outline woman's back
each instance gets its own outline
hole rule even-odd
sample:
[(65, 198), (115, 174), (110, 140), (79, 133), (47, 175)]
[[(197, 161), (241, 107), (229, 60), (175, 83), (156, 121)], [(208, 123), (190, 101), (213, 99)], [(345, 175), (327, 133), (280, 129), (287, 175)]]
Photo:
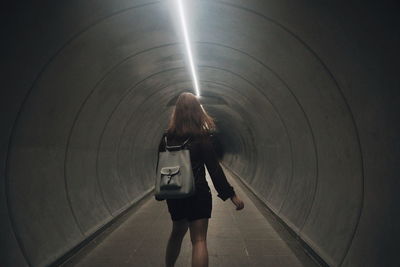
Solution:
[(166, 147), (165, 141), (165, 137), (167, 137), (167, 142), (168, 146), (181, 145), (189, 138), (189, 140), (186, 145), (187, 149), (189, 149), (190, 153), (192, 168), (195, 179), (196, 188), (199, 193), (209, 191), (208, 184), (205, 177), (205, 168), (206, 166), (215, 188), (218, 193), (218, 197), (224, 200), (234, 195), (233, 187), (229, 184), (223, 171), (219, 163), (213, 144), (211, 134), (205, 135), (195, 135), (187, 134), (183, 136), (179, 136), (171, 134), (165, 131), (161, 139), (158, 152), (165, 151)]

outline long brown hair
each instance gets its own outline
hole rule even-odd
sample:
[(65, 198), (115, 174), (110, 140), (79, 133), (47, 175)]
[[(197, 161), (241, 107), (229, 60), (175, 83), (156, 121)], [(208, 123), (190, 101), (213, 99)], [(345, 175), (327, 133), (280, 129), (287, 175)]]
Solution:
[(184, 92), (179, 95), (176, 104), (171, 115), (167, 131), (170, 134), (180, 136), (184, 136), (189, 134), (198, 135), (206, 135), (211, 132), (215, 131), (216, 127), (213, 118), (204, 110), (199, 101), (195, 95), (189, 92)]

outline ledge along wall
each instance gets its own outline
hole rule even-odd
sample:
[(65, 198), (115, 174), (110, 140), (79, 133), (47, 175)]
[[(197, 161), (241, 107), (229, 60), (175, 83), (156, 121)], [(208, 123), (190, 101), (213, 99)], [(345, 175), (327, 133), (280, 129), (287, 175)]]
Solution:
[[(238, 174), (263, 201), (330, 266), (395, 266), (398, 261), (397, 249), (399, 234), (399, 89), (398, 69), (399, 21), (395, 1), (367, 1), (361, 5), (353, 1), (224, 0), (185, 1), (187, 9), (204, 106), (217, 121), (225, 165)], [(1, 132), (0, 176), (1, 266), (45, 266), (51, 264), (140, 199), (152, 189), (157, 146), (173, 106), (172, 100), (192, 86), (170, 1), (91, 1), (74, 0), (9, 4), (2, 19)]]

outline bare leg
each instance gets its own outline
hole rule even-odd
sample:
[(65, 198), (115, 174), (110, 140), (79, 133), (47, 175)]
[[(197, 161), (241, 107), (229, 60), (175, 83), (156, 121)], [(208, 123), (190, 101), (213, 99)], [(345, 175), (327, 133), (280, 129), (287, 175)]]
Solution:
[(203, 219), (195, 220), (189, 223), (190, 232), (192, 245), (192, 267), (208, 267), (208, 254), (206, 240), (208, 225), (208, 219)]
[(177, 221), (173, 221), (173, 226), (171, 234), (167, 245), (165, 261), (167, 267), (173, 267), (179, 255), (182, 241), (188, 229), (188, 223), (185, 219), (183, 220)]

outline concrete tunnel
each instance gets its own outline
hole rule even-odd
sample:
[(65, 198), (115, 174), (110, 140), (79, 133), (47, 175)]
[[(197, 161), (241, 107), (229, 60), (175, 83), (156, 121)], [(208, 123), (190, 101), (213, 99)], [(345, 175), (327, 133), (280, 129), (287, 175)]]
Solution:
[[(216, 119), (223, 155), (221, 163), (238, 175), (268, 208), (329, 266), (398, 266), (399, 214), (399, 72), (399, 22), (397, 3), (388, 1), (325, 1), (200, 0), (186, 1), (191, 35), (204, 108)], [(168, 1), (133, 0), (109, 1), (73, 1), (12, 2), (6, 5), (2, 16), (1, 179), (1, 266), (48, 266), (93, 235), (145, 196), (151, 194), (159, 140), (177, 96), (193, 87), (183, 48)]]

